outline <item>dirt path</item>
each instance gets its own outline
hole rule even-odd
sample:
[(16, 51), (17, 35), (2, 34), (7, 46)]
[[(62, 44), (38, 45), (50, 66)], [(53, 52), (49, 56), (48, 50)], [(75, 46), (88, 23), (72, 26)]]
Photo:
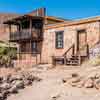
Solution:
[[(35, 83), (30, 87), (25, 88), (25, 89), (20, 91), (18, 94), (10, 96), (7, 100), (100, 100), (100, 92), (94, 89), (87, 89), (81, 88), (83, 89), (78, 88), (74, 88), (70, 86), (67, 86), (62, 83), (62, 78), (64, 78), (64, 77), (69, 75), (67, 74), (73, 72), (70, 70), (54, 70), (50, 71), (43, 72), (40, 74), (36, 74), (39, 76), (43, 78), (43, 80), (41, 82)], [(75, 69), (74, 71), (76, 71)]]

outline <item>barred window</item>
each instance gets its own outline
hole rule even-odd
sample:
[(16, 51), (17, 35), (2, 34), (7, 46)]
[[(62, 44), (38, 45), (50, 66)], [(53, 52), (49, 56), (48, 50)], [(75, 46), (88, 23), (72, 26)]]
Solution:
[(56, 46), (55, 44), (56, 48), (63, 48), (63, 35), (64, 31), (59, 31), (57, 32), (56, 33)]

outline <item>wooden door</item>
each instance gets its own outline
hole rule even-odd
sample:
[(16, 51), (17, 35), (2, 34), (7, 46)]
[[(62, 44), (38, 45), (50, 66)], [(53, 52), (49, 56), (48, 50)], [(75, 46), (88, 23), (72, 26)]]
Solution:
[(87, 48), (87, 45), (86, 47), (87, 41), (87, 34), (85, 30), (80, 30), (78, 31), (77, 32), (77, 51), (80, 52), (81, 55), (84, 56), (85, 56), (87, 51), (86, 52)]

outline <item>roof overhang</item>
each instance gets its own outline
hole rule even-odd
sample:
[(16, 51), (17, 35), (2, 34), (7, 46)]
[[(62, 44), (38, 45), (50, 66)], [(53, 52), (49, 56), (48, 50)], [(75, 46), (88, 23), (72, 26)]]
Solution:
[(26, 15), (22, 15), (24, 16), (19, 16), (15, 18), (13, 18), (2, 23), (7, 24), (16, 24), (16, 25), (20, 23), (21, 21), (29, 19), (36, 20), (43, 20), (44, 18), (45, 17), (38, 16)]

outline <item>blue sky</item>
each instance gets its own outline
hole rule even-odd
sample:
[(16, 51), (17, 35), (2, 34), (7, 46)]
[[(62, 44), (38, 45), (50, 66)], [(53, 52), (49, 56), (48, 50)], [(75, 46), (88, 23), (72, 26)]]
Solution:
[(15, 13), (19, 13), (23, 14), (31, 11), (39, 7), (46, 7), (47, 11), (47, 14), (53, 16), (57, 16), (62, 17), (68, 19), (78, 19), (87, 17), (96, 16), (100, 15), (100, 0), (0, 0), (0, 12)]

